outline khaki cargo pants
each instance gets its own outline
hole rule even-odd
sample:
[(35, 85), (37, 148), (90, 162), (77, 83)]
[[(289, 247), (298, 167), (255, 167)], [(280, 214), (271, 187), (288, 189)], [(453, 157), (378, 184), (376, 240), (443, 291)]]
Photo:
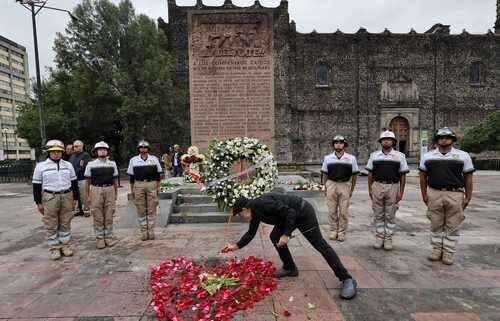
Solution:
[(350, 181), (346, 182), (335, 182), (331, 180), (327, 180), (325, 185), (326, 189), (327, 201), (329, 216), (330, 231), (337, 231), (338, 234), (345, 234), (347, 230), (349, 218), (350, 192), (352, 186)]
[(69, 192), (64, 194), (56, 194), (44, 192), (43, 195), (42, 202), (44, 209), (44, 214), (42, 220), (46, 228), (48, 236), (47, 237), (47, 241), (50, 249), (58, 249), (65, 245), (69, 245), (71, 238), (71, 221), (73, 217), (72, 207), (73, 205), (73, 193)]
[(378, 182), (374, 182), (372, 186), (372, 207), (374, 215), (374, 220), (376, 236), (378, 239), (391, 240), (394, 233), (396, 212), (400, 206), (396, 203), (399, 190), (400, 183), (389, 184), (385, 184)]
[(442, 191), (430, 188), (428, 190), (427, 216), (431, 222), (431, 245), (436, 249), (443, 250), (450, 253), (455, 253), (457, 244), (459, 237), (459, 229), (465, 219), (463, 210), (464, 196), (463, 192), (458, 192)]
[(158, 198), (156, 189), (157, 183), (156, 181), (150, 182), (146, 182), (136, 181), (134, 184), (134, 190), (133, 190), (138, 216), (138, 220), (142, 230), (151, 229), (154, 227), (156, 213), (156, 209), (158, 205)]
[(93, 217), (94, 230), (97, 239), (109, 238), (113, 237), (113, 218), (116, 206), (116, 194), (114, 186), (99, 187), (90, 185), (90, 210)]

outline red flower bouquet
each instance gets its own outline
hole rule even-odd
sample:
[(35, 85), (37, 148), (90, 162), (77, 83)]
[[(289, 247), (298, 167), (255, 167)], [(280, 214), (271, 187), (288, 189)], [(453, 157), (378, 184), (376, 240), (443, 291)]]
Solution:
[(269, 293), (277, 288), (277, 280), (271, 276), (276, 269), (271, 262), (251, 256), (243, 259), (232, 259), (218, 265), (207, 267), (197, 265), (188, 259), (180, 257), (165, 260), (152, 268), (150, 281), (152, 292), (151, 305), (159, 319), (181, 321), (229, 321), (232, 314), (238, 311), (253, 307), (255, 303), (262, 300)]

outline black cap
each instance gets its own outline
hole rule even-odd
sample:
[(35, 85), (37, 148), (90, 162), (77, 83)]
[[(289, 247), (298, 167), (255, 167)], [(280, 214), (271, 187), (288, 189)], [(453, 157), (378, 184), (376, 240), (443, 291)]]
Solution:
[(434, 139), (436, 141), (441, 137), (451, 137), (453, 141), (457, 141), (457, 137), (454, 131), (447, 127), (444, 127), (439, 129), (436, 132)]
[(338, 134), (333, 138), (332, 143), (332, 147), (336, 142), (340, 142), (344, 144), (344, 147), (348, 147), (348, 144), (344, 136), (339, 134)]
[(235, 202), (232, 208), (233, 212), (233, 216), (237, 215), (244, 207), (245, 209), (247, 205), (249, 200), (248, 199), (244, 197), (239, 197)]

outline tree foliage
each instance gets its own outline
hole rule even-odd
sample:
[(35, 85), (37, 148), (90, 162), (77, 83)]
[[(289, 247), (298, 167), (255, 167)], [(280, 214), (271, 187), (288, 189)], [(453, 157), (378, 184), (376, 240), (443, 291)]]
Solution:
[[(174, 143), (188, 143), (189, 131), (186, 96), (186, 89), (175, 83), (174, 60), (168, 52), (165, 34), (157, 26), (153, 20), (144, 15), (136, 15), (130, 0), (122, 0), (117, 6), (108, 0), (84, 0), (72, 11), (79, 21), (70, 21), (64, 32), (57, 35), (54, 45), (56, 68), (50, 71), (50, 77), (43, 83), (44, 104), (46, 111), (46, 129), (48, 138), (58, 138), (68, 142), (78, 138), (89, 144), (93, 144), (99, 140), (107, 140), (120, 155), (115, 153), (115, 157), (127, 159), (135, 149), (135, 145), (139, 139), (148, 139), (155, 148), (163, 148)], [(32, 146), (40, 146), (38, 111), (35, 104), (21, 107), (18, 123), (18, 131), (21, 136), (27, 138)]]
[(464, 136), (460, 141), (461, 147), (469, 151), (474, 152), (479, 152), (487, 150), (493, 150), (500, 151), (500, 110), (492, 113), (483, 121), (478, 125), (468, 130)]

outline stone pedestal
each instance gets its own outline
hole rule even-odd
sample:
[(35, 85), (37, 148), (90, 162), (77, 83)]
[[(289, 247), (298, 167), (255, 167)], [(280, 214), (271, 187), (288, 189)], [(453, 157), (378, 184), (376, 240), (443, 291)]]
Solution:
[(191, 11), (188, 17), (189, 35), (189, 68), (191, 135), (192, 144), (198, 146), (202, 152), (206, 151), (209, 144), (213, 139), (227, 139), (246, 136), (258, 138), (272, 148), (274, 133), (274, 82), (273, 59), (273, 19), (271, 13), (261, 12), (249, 12)]

